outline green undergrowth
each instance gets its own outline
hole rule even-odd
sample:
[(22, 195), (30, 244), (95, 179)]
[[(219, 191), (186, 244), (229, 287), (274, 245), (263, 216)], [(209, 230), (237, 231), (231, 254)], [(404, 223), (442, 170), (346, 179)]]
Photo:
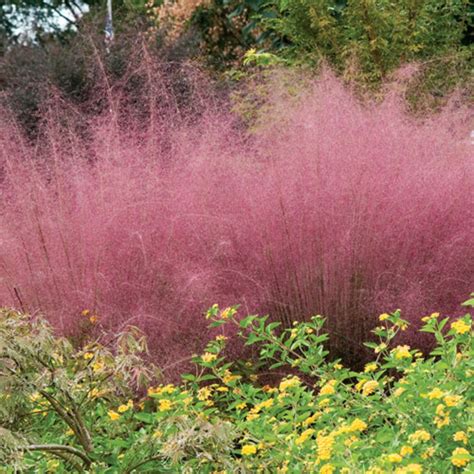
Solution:
[[(203, 354), (194, 356), (195, 372), (183, 375), (181, 385), (164, 384), (157, 369), (144, 361), (147, 350), (145, 337), (132, 327), (105, 345), (93, 341), (76, 348), (65, 338), (55, 336), (46, 321), (10, 310), (0, 312), (0, 467), (0, 472), (183, 473), (423, 473), (473, 472), (472, 439), (474, 428), (472, 379), (474, 374), (472, 324), (471, 314), (456, 319), (434, 313), (423, 317), (422, 332), (433, 335), (437, 347), (428, 355), (406, 345), (397, 345), (397, 335), (409, 326), (398, 310), (380, 316), (380, 326), (373, 330), (373, 341), (367, 344), (374, 358), (358, 373), (331, 359), (325, 347), (324, 318), (319, 315), (285, 329), (265, 317), (240, 315), (237, 306), (221, 310), (216, 304), (205, 314), (218, 335), (209, 342)], [(247, 345), (253, 345), (259, 354), (258, 361), (227, 359), (224, 354), (231, 326), (235, 326)], [(474, 297), (463, 305), (474, 307)]]

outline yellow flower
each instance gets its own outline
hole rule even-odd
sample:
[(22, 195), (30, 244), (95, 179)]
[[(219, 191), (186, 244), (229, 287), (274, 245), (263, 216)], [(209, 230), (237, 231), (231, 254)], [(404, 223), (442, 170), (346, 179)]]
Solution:
[(334, 443), (334, 437), (331, 435), (327, 435), (327, 436), (318, 433), (317, 438), (317, 452), (319, 460), (329, 460), (332, 454), (333, 447)]
[(163, 434), (162, 431), (161, 431), (157, 429), (157, 430), (154, 431), (152, 435), (152, 438), (156, 439), (162, 437)]
[(242, 377), (239, 375), (235, 375), (230, 372), (230, 370), (226, 369), (228, 370), (225, 370), (223, 378), (222, 377), (223, 382), (227, 384), (240, 379)]
[(83, 309), (85, 310), (81, 311), (81, 315), (84, 316), (88, 316), (90, 314), (90, 310), (88, 309)]
[(471, 323), (467, 324), (465, 321), (461, 320), (457, 320), (451, 324), (451, 329), (452, 329), (458, 334), (463, 334), (469, 332), (471, 328)]
[(458, 442), (462, 442), (465, 444), (469, 443), (468, 442), (468, 438), (465, 432), (463, 431), (457, 431), (453, 436), (453, 440)]
[(207, 352), (201, 356), (202, 361), (206, 363), (208, 363), (212, 362), (217, 359), (217, 356), (218, 355)]
[(322, 416), (322, 414), (318, 412), (310, 416), (305, 420), (302, 423), (303, 426), (308, 426), (315, 422), (318, 418)]
[(112, 410), (109, 410), (108, 413), (108, 415), (112, 421), (118, 420), (119, 419), (121, 415), (118, 413)]
[(105, 367), (104, 363), (100, 361), (97, 361), (91, 365), (92, 368), (94, 372), (96, 372), (100, 371)]
[(367, 373), (376, 371), (377, 369), (377, 363), (374, 362), (366, 364), (364, 371), (365, 372)]
[(133, 407), (133, 402), (132, 400), (128, 400), (127, 404), (123, 404), (118, 407), (118, 411), (119, 413), (123, 413), (127, 411), (131, 408)]
[(398, 463), (402, 462), (402, 457), (401, 455), (397, 453), (394, 453), (387, 456), (387, 461), (391, 463)]
[(333, 474), (335, 470), (335, 467), (332, 465), (330, 464), (326, 464), (322, 466), (319, 472), (321, 474)]
[(393, 393), (394, 396), (397, 397), (398, 397), (405, 392), (405, 388), (403, 387), (398, 387)]
[(197, 396), (198, 400), (203, 401), (208, 400), (212, 393), (212, 391), (210, 387), (208, 386), (204, 386), (206, 387), (203, 387), (198, 390), (198, 394)]
[(410, 351), (410, 347), (407, 345), (400, 346), (400, 345), (391, 350), (394, 355), (395, 359), (411, 358), (412, 357), (409, 351)]
[(159, 401), (159, 405), (158, 408), (160, 412), (168, 411), (172, 409), (173, 403), (171, 400), (165, 399), (163, 399)]
[(252, 444), (248, 444), (250, 445), (246, 445), (242, 446), (241, 450), (241, 454), (245, 456), (256, 454), (257, 450), (257, 446)]
[(280, 391), (284, 391), (288, 389), (299, 385), (300, 381), (299, 377), (295, 376), (292, 377), (281, 381), (279, 385), (279, 389)]
[(247, 406), (248, 405), (244, 402), (241, 402), (243, 403), (238, 403), (240, 404), (236, 405), (236, 407), (238, 410), (242, 410), (246, 408)]
[(219, 335), (217, 336), (216, 336), (215, 340), (219, 342), (222, 342), (228, 340), (228, 337), (227, 337), (223, 335)]
[(148, 388), (147, 393), (149, 396), (154, 395), (172, 394), (174, 392), (175, 388), (173, 384), (169, 384), (165, 386), (161, 386), (154, 388), (152, 387)]
[(344, 445), (347, 447), (350, 447), (354, 442), (358, 440), (357, 436), (351, 436), (351, 437), (347, 439), (344, 441)]
[(444, 410), (445, 406), (442, 404), (438, 404), (436, 408), (436, 415), (441, 416), (446, 416), (446, 414)]
[(187, 397), (182, 400), (184, 405), (185, 406), (187, 407), (188, 406), (192, 403), (193, 399), (192, 397)]
[(267, 408), (271, 407), (274, 403), (274, 399), (269, 399), (267, 400), (262, 402), (257, 406), (260, 406), (263, 410), (263, 408)]
[(434, 388), (432, 391), (425, 395), (431, 400), (434, 399), (438, 399), (443, 397), (444, 396), (444, 392), (438, 388)]
[(318, 403), (318, 405), (319, 407), (323, 407), (329, 405), (330, 401), (330, 399), (328, 398), (327, 398), (320, 400)]
[(89, 321), (91, 324), (95, 324), (97, 323), (99, 318), (98, 317), (97, 315), (93, 315), (89, 317)]
[(251, 421), (258, 418), (259, 416), (259, 414), (258, 413), (254, 413), (253, 412), (249, 413), (246, 417), (247, 422), (248, 421)]
[(407, 456), (413, 453), (413, 448), (409, 446), (402, 446), (402, 447), (400, 451), (400, 455), (403, 457)]
[(470, 459), (470, 455), (469, 451), (464, 448), (456, 448), (452, 453), (451, 462), (454, 466), (458, 467), (462, 467), (469, 463)]
[(424, 453), (422, 453), (421, 458), (425, 460), (433, 456), (435, 452), (435, 448), (431, 447), (430, 447), (426, 449)]
[(227, 392), (229, 391), (228, 387), (222, 386), (218, 386), (220, 387), (217, 387), (216, 391), (221, 392)]
[(66, 430), (65, 434), (66, 436), (70, 436), (74, 435), (74, 431), (70, 428), (67, 430)]
[(355, 418), (357, 419), (353, 420), (349, 428), (350, 428), (350, 431), (364, 431), (366, 428), (367, 430), (367, 423), (366, 423), (362, 420), (358, 418)]
[(339, 363), (335, 363), (337, 364), (334, 364), (334, 368), (335, 370), (339, 370), (343, 368), (343, 365)]
[(229, 307), (222, 310), (221, 315), (220, 314), (221, 319), (226, 320), (228, 319), (236, 313), (236, 310), (233, 308)]
[(89, 395), (88, 393), (89, 398), (95, 399), (93, 398), (98, 398), (102, 396), (108, 392), (105, 390), (100, 390), (94, 387), (90, 392)]
[(303, 443), (310, 437), (311, 437), (315, 430), (310, 428), (302, 432), (300, 436), (295, 440), (295, 444), (298, 445), (302, 444)]
[(444, 401), (448, 407), (456, 407), (462, 401), (462, 397), (458, 395), (448, 395), (444, 397)]
[(89, 360), (93, 358), (94, 356), (94, 354), (90, 352), (85, 352), (87, 353), (84, 353), (83, 357), (85, 360)]
[(330, 395), (335, 393), (334, 385), (335, 386), (337, 382), (336, 380), (330, 380), (322, 387), (319, 393), (321, 395)]
[(362, 390), (362, 395), (367, 396), (373, 393), (378, 387), (378, 382), (374, 380), (369, 380), (371, 381), (366, 382), (363, 387)]
[(389, 319), (390, 315), (386, 313), (384, 313), (379, 316), (379, 321), (384, 321), (388, 319)]
[(445, 416), (444, 418), (439, 417), (435, 417), (434, 420), (434, 422), (438, 429), (439, 429), (450, 424), (450, 420), (449, 416)]
[(377, 354), (387, 349), (387, 344), (385, 343), (380, 343), (374, 350), (374, 352)]

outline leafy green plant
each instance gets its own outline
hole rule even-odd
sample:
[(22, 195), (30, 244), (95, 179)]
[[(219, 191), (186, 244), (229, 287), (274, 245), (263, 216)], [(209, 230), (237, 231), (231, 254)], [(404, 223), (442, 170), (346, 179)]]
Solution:
[[(421, 331), (435, 336), (436, 347), (428, 356), (409, 346), (397, 344), (397, 337), (409, 327), (398, 310), (380, 315), (380, 326), (373, 330), (374, 340), (366, 344), (374, 353), (374, 358), (360, 373), (344, 367), (339, 360), (329, 360), (325, 345), (324, 318), (319, 315), (285, 330), (266, 316), (253, 315), (241, 317), (237, 306), (221, 309), (216, 304), (205, 314), (214, 329), (222, 332), (208, 343), (204, 353), (194, 357), (195, 372), (184, 375), (181, 387), (170, 384), (148, 387), (146, 396), (132, 398), (121, 382), (135, 380), (133, 365), (126, 364), (120, 351), (105, 367), (120, 367), (118, 385), (108, 386), (115, 396), (97, 395), (91, 399), (86, 414), (82, 404), (63, 402), (63, 386), (55, 378), (61, 367), (69, 367), (74, 376), (68, 389), (72, 398), (87, 385), (84, 364), (94, 352), (60, 350), (60, 346), (71, 348), (64, 339), (53, 345), (48, 326), (11, 311), (3, 311), (1, 322), (0, 400), (11, 405), (1, 413), (2, 433), (0, 452), (8, 472), (34, 465), (43, 471), (65, 472), (66, 468), (98, 473), (126, 472), (225, 472), (372, 473), (422, 473), (469, 472), (472, 467), (473, 393), (469, 383), (474, 373), (472, 319), (470, 313), (456, 319), (433, 314), (423, 317)], [(228, 339), (225, 334), (229, 325), (235, 325), (245, 344), (257, 348), (258, 360), (230, 360), (224, 355)], [(91, 450), (84, 444), (75, 423), (69, 423), (55, 407), (55, 399), (68, 404), (67, 416), (74, 416), (76, 406), (89, 427)], [(37, 354), (46, 355), (38, 347), (46, 348), (52, 343), (55, 351), (45, 365), (36, 366)], [(139, 338), (124, 335), (128, 347), (144, 349)], [(14, 372), (17, 358), (24, 369)], [(27, 339), (34, 350), (21, 348)], [(12, 328), (20, 343), (11, 342)], [(464, 305), (474, 307), (474, 297)], [(17, 420), (13, 426), (7, 412)], [(37, 378), (42, 371), (49, 376)]]
[[(142, 355), (146, 352), (146, 343), (143, 335), (133, 328), (116, 336), (112, 351), (95, 341), (77, 349), (65, 338), (54, 336), (52, 329), (45, 320), (32, 318), (14, 311), (6, 310), (0, 313), (0, 423), (3, 433), (2, 438), (4, 445), (0, 452), (0, 461), (16, 466), (19, 452), (29, 452), (37, 466), (44, 466), (34, 453), (49, 453), (79, 470), (90, 467), (93, 462), (99, 461), (106, 455), (111, 456), (119, 443), (110, 436), (103, 438), (100, 434), (106, 421), (107, 407), (119, 405), (128, 409), (133, 405), (134, 393), (158, 375), (154, 366), (144, 367)], [(127, 406), (120, 403), (121, 399), (129, 399)], [(83, 317), (92, 318), (84, 311)]]
[[(358, 2), (351, 2), (344, 0), (282, 0), (274, 3), (279, 13), (276, 18), (264, 21), (269, 28), (286, 40), (286, 46), (280, 53), (297, 63), (305, 62), (314, 63), (322, 59), (328, 62), (348, 80), (367, 85), (377, 85), (393, 71), (408, 63), (418, 63), (420, 81), (408, 97), (420, 107), (431, 105), (429, 95), (436, 97), (443, 96), (457, 85), (467, 85), (472, 67), (473, 49), (472, 38), (474, 11), (468, 0), (460, 0), (444, 3), (433, 0), (428, 1), (408, 0), (393, 2), (386, 0), (366, 0)], [(416, 94), (423, 96), (422, 103)]]

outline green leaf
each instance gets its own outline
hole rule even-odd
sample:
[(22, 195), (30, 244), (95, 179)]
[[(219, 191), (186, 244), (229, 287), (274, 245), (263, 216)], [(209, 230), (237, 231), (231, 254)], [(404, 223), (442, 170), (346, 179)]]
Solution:
[(149, 413), (145, 413), (141, 412), (142, 413), (135, 413), (133, 417), (135, 419), (142, 422), (149, 424), (153, 423), (155, 420), (155, 418), (154, 414)]

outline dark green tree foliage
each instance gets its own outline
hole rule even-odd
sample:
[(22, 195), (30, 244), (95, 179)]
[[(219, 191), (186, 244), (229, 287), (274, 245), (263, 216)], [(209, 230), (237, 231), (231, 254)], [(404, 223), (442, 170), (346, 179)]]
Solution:
[(430, 109), (458, 85), (472, 91), (473, 45), (473, 29), (474, 7), (469, 0), (359, 0), (213, 0), (210, 4), (197, 9), (191, 22), (198, 27), (212, 64), (222, 65), (232, 63), (242, 57), (242, 50), (254, 48), (275, 53), (291, 65), (297, 64), (314, 66), (322, 59), (347, 80), (364, 86), (377, 87), (394, 71), (405, 64), (418, 63), (418, 72), (407, 93), (412, 105)]
[(449, 68), (456, 64), (456, 73), (467, 73), (472, 56), (472, 31), (474, 8), (469, 0), (453, 0), (449, 1), (431, 0), (363, 0), (359, 1), (341, 0), (278, 0), (279, 17), (268, 23), (271, 29), (289, 41), (290, 45), (284, 52), (286, 56), (294, 60), (315, 61), (324, 57), (334, 67), (355, 79), (371, 83), (377, 82), (402, 64), (410, 62), (435, 62), (438, 68), (443, 64), (449, 64)]
[(201, 5), (195, 11), (191, 19), (191, 24), (198, 32), (201, 38), (204, 52), (209, 63), (214, 67), (221, 68), (240, 60), (247, 49), (264, 43), (270, 32), (262, 29), (262, 17), (266, 15), (265, 0), (214, 0), (208, 4)]

